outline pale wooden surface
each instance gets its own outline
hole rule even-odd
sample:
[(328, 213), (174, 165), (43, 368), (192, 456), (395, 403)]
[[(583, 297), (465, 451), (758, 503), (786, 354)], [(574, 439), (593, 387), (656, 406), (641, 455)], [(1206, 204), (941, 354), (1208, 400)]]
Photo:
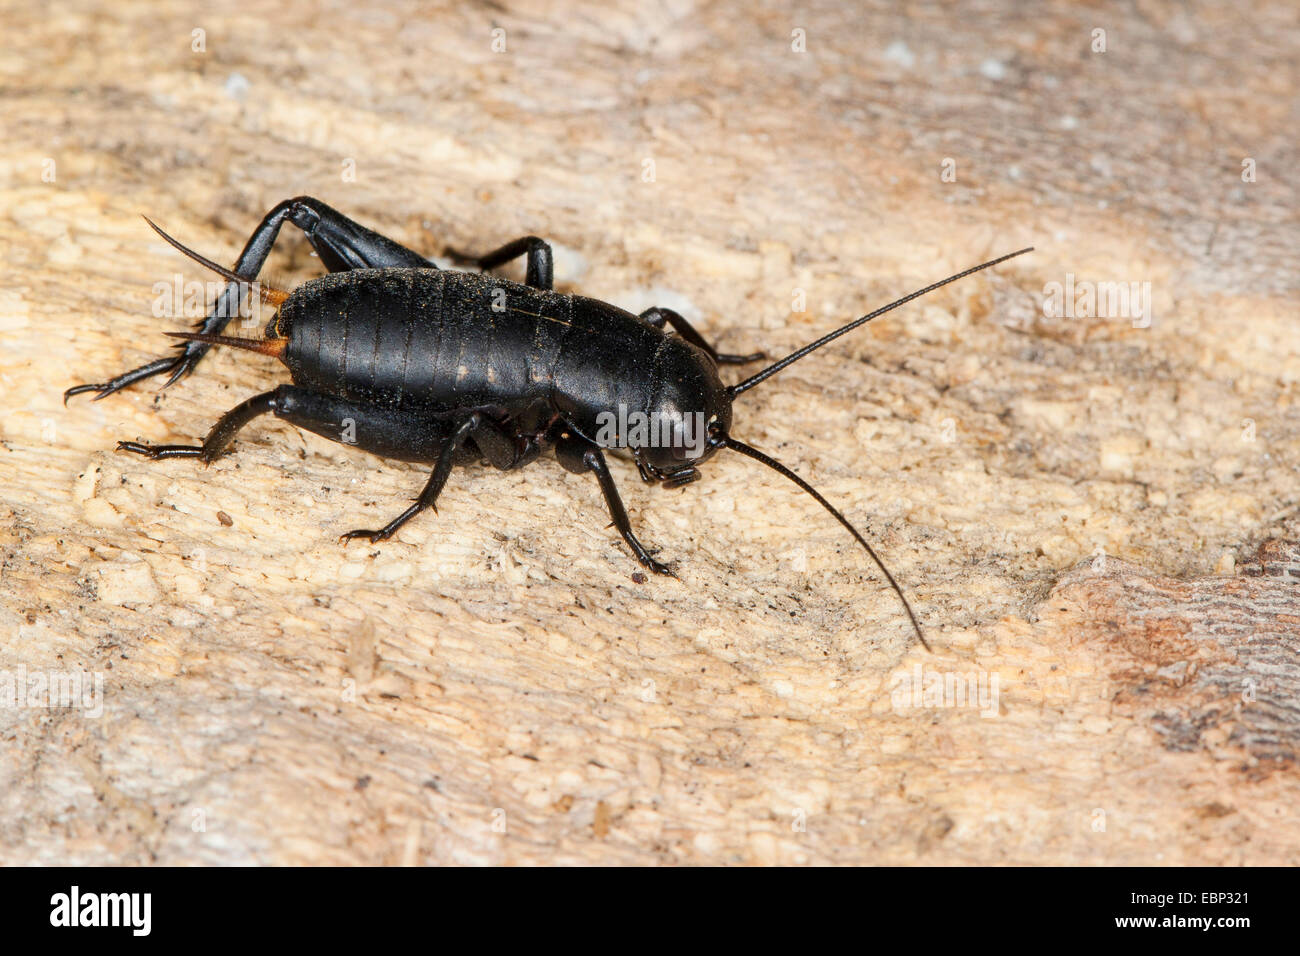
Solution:
[[(0, 331), (0, 554), (0, 671), (83, 669), (105, 675), (105, 713), (0, 709), (0, 862), (653, 863), (1300, 863), (1297, 805), (1299, 350), (1297, 343), (1297, 13), (1283, 4), (1055, 6), (1026, 17), (981, 4), (900, 15), (848, 5), (636, 3), (264, 8), (188, 14), (181, 5), (5, 5), (0, 67)], [(682, 563), (682, 581), (639, 583), (593, 486), (545, 462), (519, 473), (458, 472), (433, 515), (382, 547), (339, 549), (336, 535), (394, 514), (424, 481), (417, 468), (377, 461), (271, 421), (248, 430), (233, 455), (206, 470), (184, 461), (153, 465), (112, 452), (116, 439), (181, 440), (203, 435), (216, 414), (284, 374), (255, 355), (213, 354), (183, 386), (60, 405), (61, 389), (133, 366), (168, 347), (149, 290), (178, 271), (206, 280), (146, 231), (142, 211), (203, 252), (229, 262), (267, 207), (306, 192), (430, 254), (536, 233), (558, 242), (560, 283), (635, 308), (681, 306), (728, 350), (793, 348), (893, 295), (1030, 242), (1037, 253), (905, 309), (791, 369), (738, 402), (735, 432), (797, 467), (875, 538), (927, 624), (936, 654), (913, 645), (894, 597), (817, 506), (748, 461), (721, 457), (683, 494), (646, 489), (625, 466), (620, 479), (642, 537)], [(1096, 281), (1152, 281), (1156, 322), (1034, 317), (1045, 284), (1071, 273)], [(999, 675), (999, 710), (892, 708), (891, 676), (915, 668)], [(291, 284), (318, 270), (306, 243), (287, 229), (271, 274)], [(1108, 52), (1089, 52), (1092, 28), (1107, 28)], [(1258, 182), (1241, 182), (1242, 158), (1257, 160)], [(807, 53), (790, 51), (792, 29), (807, 31)], [(940, 182), (943, 158), (956, 159), (957, 182)], [(808, 312), (791, 313), (793, 289), (806, 290)]]

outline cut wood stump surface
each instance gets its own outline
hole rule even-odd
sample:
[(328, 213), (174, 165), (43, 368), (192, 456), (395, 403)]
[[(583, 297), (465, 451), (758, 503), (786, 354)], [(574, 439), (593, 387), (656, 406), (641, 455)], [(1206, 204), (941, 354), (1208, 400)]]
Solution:
[[(1300, 864), (1300, 479), (1300, 196), (1300, 14), (1292, 3), (961, 4), (899, 12), (892, 3), (507, 2), (474, 4), (16, 4), (0, 6), (0, 395), (0, 863), (841, 863)], [(421, 489), (427, 469), (376, 458), (265, 418), (211, 466), (118, 454), (116, 441), (192, 442), (226, 409), (288, 377), (274, 359), (220, 348), (166, 391), (157, 378), (97, 402), (61, 393), (164, 355), (221, 286), (148, 230), (141, 212), (202, 253), (230, 265), (261, 216), (280, 200), (305, 193), (431, 257), (537, 234), (556, 244), (557, 285), (637, 310), (677, 308), (726, 351), (782, 354), (887, 301), (992, 256), (1033, 244), (1035, 252), (945, 288), (834, 343), (736, 400), (734, 433), (797, 469), (864, 530), (912, 599), (934, 651), (926, 654), (870, 560), (817, 504), (759, 464), (724, 452), (680, 493), (645, 486), (625, 461), (616, 473), (640, 537), (679, 565), (680, 580), (646, 578), (609, 523), (596, 483), (544, 460), (520, 471), (457, 470), (432, 513), (381, 545), (338, 545), (339, 534), (391, 518)], [(286, 287), (322, 272), (301, 232), (285, 228), (267, 273)], [(83, 699), (59, 697), (84, 675)]]

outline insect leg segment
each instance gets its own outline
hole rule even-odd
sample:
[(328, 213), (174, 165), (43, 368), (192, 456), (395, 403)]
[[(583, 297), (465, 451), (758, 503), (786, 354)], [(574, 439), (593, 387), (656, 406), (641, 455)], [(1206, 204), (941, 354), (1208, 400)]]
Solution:
[(503, 426), (483, 415), (476, 415), (477, 421), (469, 434), (475, 446), (490, 465), (500, 470), (509, 470), (520, 467), (534, 460), (539, 456), (541, 449), (536, 441), (528, 442), (522, 447), (516, 437)]
[[(463, 458), (468, 441), (472, 440), (479, 452), (494, 466), (505, 471), (537, 456), (535, 452), (521, 452), (513, 437), (497, 423), (479, 412), (471, 413), (453, 427), (444, 419), (413, 423), (416, 416), (389, 411), (354, 406), (341, 411), (371, 416), (384, 432), (383, 442), (402, 444), (416, 438), (426, 449), (431, 441), (438, 441), (437, 453), (430, 457), (427, 450), (419, 460), (435, 460), (435, 467), (425, 487), (413, 504), (382, 528), (377, 530), (361, 529), (348, 532), (339, 539), (345, 543), (354, 538), (365, 538), (373, 544), (389, 538), (407, 522), (426, 509), (437, 511), (436, 502), (454, 466)], [(330, 402), (345, 405), (332, 397), (306, 393), (314, 403)], [(299, 416), (283, 414), (285, 418), (312, 430), (316, 430)], [(335, 409), (331, 424), (337, 431), (339, 409)], [(378, 443), (372, 440), (363, 444), (370, 451)], [(363, 445), (358, 434), (357, 445)]]
[[(310, 197), (300, 197), (277, 206), (277, 210), (287, 206), (285, 217), (303, 231), (327, 269), (331, 272), (368, 268), (413, 268), (436, 269), (435, 265), (418, 253), (387, 237), (363, 226), (324, 203)], [(273, 209), (263, 224), (276, 213)]]
[(436, 501), (448, 478), (455, 463), (455, 458), (458, 448), (482, 425), (483, 417), (478, 413), (473, 413), (454, 429), (441, 448), (433, 471), (425, 487), (413, 504), (380, 530), (359, 529), (348, 532), (340, 537), (342, 544), (354, 538), (366, 538), (373, 544), (391, 537), (407, 522), (426, 509), (436, 510)]
[[(269, 211), (248, 240), (232, 271), (251, 283), (258, 276), (285, 221), (291, 222), (304, 232), (329, 271), (384, 267), (437, 268), (430, 261), (396, 242), (362, 226), (318, 200), (306, 196), (282, 202)], [(64, 399), (86, 392), (96, 392), (95, 400), (100, 400), (140, 380), (166, 372), (172, 372), (163, 387), (170, 386), (189, 373), (211, 346), (200, 342), (186, 342), (178, 355), (158, 359), (116, 377), (107, 382), (75, 386), (64, 393)], [(202, 334), (220, 334), (240, 309), (243, 290), (240, 284), (230, 283), (219, 296), (198, 328)]]
[(152, 445), (136, 442), (119, 442), (118, 449), (144, 455), (154, 460), (177, 457), (199, 457), (207, 464), (220, 456), (240, 429), (261, 414), (272, 413), (283, 420), (328, 439), (381, 455), (410, 461), (433, 462), (438, 460), (454, 428), (446, 421), (393, 409), (367, 405), (292, 385), (283, 385), (273, 390), (250, 398), (222, 416), (201, 445)]
[(548, 290), (553, 289), (553, 256), (551, 247), (547, 242), (535, 236), (525, 236), (510, 242), (491, 252), (477, 256), (450, 249), (445, 250), (448, 257), (459, 263), (470, 263), (487, 272), (521, 256), (526, 256), (526, 271), (525, 284), (531, 287)]
[(684, 339), (702, 349), (713, 358), (715, 364), (743, 364), (760, 360), (766, 356), (762, 351), (745, 355), (718, 353), (683, 316), (673, 310), (660, 307), (653, 307), (641, 313), (639, 317), (649, 325), (659, 328), (666, 322)]
[(200, 458), (207, 465), (219, 457), (233, 439), (236, 433), (256, 417), (276, 410), (276, 398), (280, 388), (250, 398), (223, 415), (210, 431), (202, 444), (197, 446), (170, 444), (158, 445), (128, 441), (118, 442), (117, 449), (143, 455), (152, 460), (180, 457)]
[(632, 531), (630, 521), (605, 458), (599, 446), (579, 436), (574, 431), (558, 437), (555, 444), (555, 452), (557, 459), (566, 470), (578, 474), (590, 472), (595, 474), (599, 483), (614, 525), (640, 562), (655, 573), (677, 577), (671, 567), (654, 560), (650, 551), (643, 546)]

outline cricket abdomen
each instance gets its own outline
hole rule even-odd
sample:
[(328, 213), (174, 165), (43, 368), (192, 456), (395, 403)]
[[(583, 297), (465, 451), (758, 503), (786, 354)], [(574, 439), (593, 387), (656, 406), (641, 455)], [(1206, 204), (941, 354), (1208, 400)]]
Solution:
[(331, 273), (300, 285), (282, 307), (276, 330), (289, 338), (283, 358), (296, 384), (362, 402), (387, 406), (420, 405), (437, 408), (489, 408), (509, 416), (542, 403), (583, 418), (602, 408), (616, 408), (620, 401), (641, 409), (662, 333), (622, 310), (586, 298), (529, 287), (490, 275), (429, 269), (382, 269)]

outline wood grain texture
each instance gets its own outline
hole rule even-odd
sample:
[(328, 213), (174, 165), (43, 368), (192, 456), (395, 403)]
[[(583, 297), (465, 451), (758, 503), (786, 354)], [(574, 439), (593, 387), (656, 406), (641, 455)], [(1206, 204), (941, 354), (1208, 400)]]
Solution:
[[(0, 393), (0, 675), (101, 674), (103, 715), (68, 707), (0, 707), (0, 863), (1298, 863), (1300, 357), (1296, 333), (1299, 14), (1287, 4), (1045, 4), (1030, 17), (1012, 5), (783, 4), (512, 1), (486, 4), (293, 6), (58, 3), (40, 9), (4, 2), (0, 54)], [(205, 280), (140, 222), (144, 211), (188, 244), (227, 263), (275, 201), (310, 193), (423, 252), (488, 247), (529, 232), (556, 242), (558, 283), (633, 308), (677, 307), (729, 351), (785, 352), (879, 303), (990, 256), (1033, 243), (1035, 254), (946, 289), (801, 362), (738, 402), (735, 433), (796, 467), (867, 531), (913, 598), (936, 651), (924, 654), (868, 560), (813, 503), (743, 458), (722, 456), (680, 494), (645, 488), (627, 466), (619, 476), (641, 537), (682, 562), (682, 580), (639, 582), (593, 485), (546, 461), (518, 473), (457, 472), (434, 515), (412, 522), (390, 544), (342, 550), (336, 536), (394, 515), (424, 482), (420, 468), (376, 460), (276, 422), (259, 423), (211, 468), (115, 455), (117, 439), (188, 440), (283, 372), (261, 356), (215, 352), (183, 384), (61, 406), (61, 391), (163, 354), (182, 319), (153, 315), (154, 283)], [(1045, 317), (1044, 292), (1070, 275), (1085, 282), (1150, 282), (1154, 320)], [(912, 706), (898, 688), (918, 672), (923, 683), (963, 674), (998, 694), (987, 706)], [(289, 285), (320, 271), (305, 240), (286, 229), (270, 273)]]

